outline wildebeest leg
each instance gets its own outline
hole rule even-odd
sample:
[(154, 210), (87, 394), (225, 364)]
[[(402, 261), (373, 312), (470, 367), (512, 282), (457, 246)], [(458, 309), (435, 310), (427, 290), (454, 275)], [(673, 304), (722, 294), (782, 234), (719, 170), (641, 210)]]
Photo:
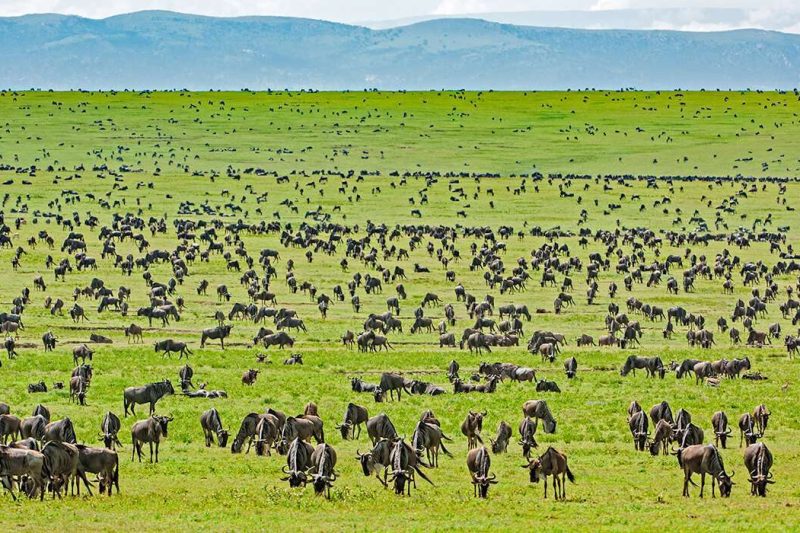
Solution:
[(715, 483), (716, 479), (714, 475), (710, 476), (712, 481), (712, 498), (715, 498)]
[(149, 443), (150, 453), (150, 462), (153, 463), (153, 443), (151, 442)]
[(685, 474), (683, 491), (682, 495), (685, 497), (689, 497), (688, 491), (688, 487), (690, 479), (690, 473), (686, 471), (685, 470)]
[(2, 479), (2, 484), (5, 489), (11, 494), (13, 500), (17, 502), (17, 496), (14, 494), (13, 489), (13, 484), (11, 480), (10, 476), (4, 476)]
[(705, 473), (703, 473), (702, 472), (701, 477), (700, 497), (701, 498), (703, 498), (703, 494), (705, 481)]
[(547, 475), (544, 476), (544, 497), (546, 500), (547, 496)]
[[(91, 489), (91, 485), (89, 481), (86, 476), (86, 472), (79, 472), (78, 474), (83, 482), (85, 487), (87, 490), (90, 496), (94, 495), (93, 494)], [(80, 483), (76, 483), (78, 484), (78, 495), (80, 495)]]

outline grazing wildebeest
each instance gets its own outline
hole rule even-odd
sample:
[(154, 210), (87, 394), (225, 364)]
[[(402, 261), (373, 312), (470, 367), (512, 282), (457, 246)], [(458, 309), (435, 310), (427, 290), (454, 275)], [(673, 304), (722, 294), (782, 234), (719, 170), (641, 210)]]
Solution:
[(684, 471), (683, 496), (689, 497), (689, 484), (693, 473), (701, 474), (701, 486), (700, 495), (702, 499), (706, 473), (712, 477), (712, 497), (715, 497), (714, 488), (715, 482), (719, 484), (720, 493), (722, 497), (729, 497), (733, 483), (730, 476), (725, 472), (723, 461), (716, 447), (712, 445), (698, 444), (678, 449), (677, 456), (679, 465)]
[(467, 417), (461, 425), (461, 432), (467, 437), (468, 443), (468, 449), (472, 449), (477, 447), (478, 443), (483, 444), (480, 433), (481, 433), (483, 420), (487, 413), (486, 411), (482, 412), (474, 412), (470, 410)]
[(692, 359), (686, 359), (676, 368), (676, 377), (681, 378), (689, 376), (694, 370), (695, 365), (701, 362), (700, 360)]
[(560, 389), (557, 384), (553, 381), (545, 380), (541, 380), (536, 383), (536, 392), (552, 392), (561, 393)]
[(565, 488), (567, 478), (571, 482), (575, 483), (575, 478), (568, 466), (567, 456), (551, 447), (548, 447), (547, 451), (536, 459), (534, 459), (522, 468), (528, 468), (530, 473), (530, 482), (538, 483), (540, 476), (544, 478), (544, 497), (547, 498), (547, 477), (553, 475), (553, 486), (556, 499), (565, 499), (566, 495)]
[(13, 491), (13, 478), (21, 479), (25, 478), (30, 480), (31, 486), (27, 492), (28, 498), (34, 498), (38, 492), (41, 501), (43, 500), (46, 488), (46, 483), (49, 473), (45, 466), (45, 456), (39, 451), (20, 448), (1, 446), (0, 451), (0, 481), (5, 489), (9, 491), (15, 501), (17, 497)]
[(121, 428), (121, 422), (117, 415), (109, 411), (105, 415), (101, 424), (100, 440), (104, 441), (104, 446), (109, 449), (115, 450), (117, 446), (122, 447), (122, 445), (118, 438), (118, 433)]
[(56, 348), (57, 339), (54, 334), (50, 330), (42, 336), (42, 340), (44, 347), (45, 352), (52, 351)]
[(541, 419), (542, 421), (545, 433), (551, 434), (556, 432), (557, 423), (550, 411), (546, 401), (542, 400), (529, 400), (524, 403), (522, 408), (524, 416), (531, 418), (534, 422), (535, 426), (538, 426), (538, 420)]
[(200, 425), (203, 429), (203, 433), (206, 439), (206, 448), (210, 447), (214, 442), (214, 435), (217, 435), (217, 442), (220, 448), (223, 448), (228, 445), (228, 432), (222, 428), (222, 420), (219, 415), (219, 412), (214, 408), (212, 408), (200, 415)]
[(452, 383), (454, 380), (459, 378), (458, 372), (459, 370), (459, 365), (457, 361), (453, 360), (449, 363), (447, 374), (448, 379)]
[(629, 420), (629, 426), (633, 439), (635, 449), (639, 451), (644, 451), (649, 436), (647, 415), (642, 411), (637, 411)]
[(150, 405), (149, 414), (152, 415), (155, 411), (155, 404), (164, 396), (174, 394), (174, 389), (169, 379), (164, 381), (151, 383), (143, 386), (125, 388), (123, 396), (124, 402), (124, 416), (127, 418), (129, 407), (131, 414), (135, 415), (135, 405), (149, 403)]
[(248, 413), (243, 419), (238, 432), (232, 444), (231, 449), (231, 453), (240, 453), (245, 441), (248, 440), (248, 447), (245, 453), (248, 453), (256, 433), (256, 429), (262, 416), (256, 413)]
[(188, 360), (188, 356), (193, 354), (188, 348), (187, 344), (183, 342), (175, 341), (171, 339), (156, 342), (154, 345), (155, 352), (163, 352), (163, 356), (168, 356), (172, 353), (179, 353), (179, 360), (186, 356)]
[(749, 413), (745, 413), (739, 418), (740, 438), (740, 448), (743, 442), (745, 442), (747, 446), (754, 444), (757, 440), (763, 436), (755, 428), (755, 420)]
[(384, 413), (380, 413), (380, 414), (368, 419), (366, 422), (366, 427), (368, 435), (373, 444), (374, 444), (381, 439), (395, 440), (398, 436), (396, 429), (388, 416)]
[(60, 499), (62, 488), (69, 487), (70, 482), (77, 474), (79, 459), (79, 453), (77, 448), (73, 444), (55, 441), (51, 441), (46, 443), (42, 448), (41, 452), (45, 457), (45, 467), (46, 473), (50, 478), (50, 486), (55, 498), (56, 494)]
[(753, 416), (759, 434), (763, 437), (768, 425), (769, 417), (772, 415), (764, 404), (761, 404), (754, 409)]
[(261, 415), (257, 415), (258, 421), (255, 430), (254, 438), (250, 440), (255, 442), (255, 451), (257, 456), (271, 455), (271, 448), (280, 439), (280, 432), (279, 427), (281, 424), (279, 419), (270, 413), (266, 413)]
[(442, 431), (439, 425), (420, 420), (417, 424), (412, 435), (412, 439), (411, 446), (421, 458), (422, 451), (425, 450), (429, 466), (438, 467), (439, 462), (438, 458), (440, 448), (447, 456), (452, 457), (452, 454), (448, 451), (444, 445), (443, 440), (450, 440)]
[(148, 442), (150, 449), (150, 462), (153, 463), (153, 451), (155, 443), (155, 463), (158, 463), (159, 446), (162, 438), (168, 438), (168, 424), (174, 419), (170, 417), (152, 415), (146, 420), (135, 422), (131, 429), (132, 443), (132, 462), (138, 454), (139, 463), (142, 459), (142, 445)]
[(86, 344), (82, 344), (73, 348), (73, 359), (76, 366), (78, 365), (78, 359), (81, 358), (81, 364), (85, 364), (86, 359), (93, 360), (93, 352)]
[(287, 475), (281, 481), (289, 481), (290, 487), (294, 488), (307, 483), (307, 471), (312, 467), (311, 457), (314, 452), (314, 448), (307, 442), (296, 437), (287, 447), (287, 465), (283, 467), (282, 471)]
[(75, 446), (78, 450), (78, 462), (77, 475), (83, 482), (90, 495), (91, 495), (91, 487), (86, 476), (87, 473), (97, 475), (100, 481), (100, 493), (102, 494), (107, 491), (108, 496), (111, 496), (113, 487), (117, 488), (117, 494), (119, 494), (119, 462), (117, 452), (104, 448), (89, 447), (81, 444)]
[(490, 439), (492, 447), (492, 453), (497, 454), (507, 452), (508, 444), (512, 436), (512, 429), (510, 425), (502, 420), (498, 426), (496, 437), (495, 439)]
[(574, 378), (577, 372), (577, 362), (574, 356), (564, 361), (564, 366), (566, 375), (568, 379)]
[(628, 357), (620, 372), (620, 376), (625, 376), (632, 371), (635, 377), (635, 370), (644, 368), (648, 377), (653, 377), (657, 375), (662, 379), (665, 377), (665, 368), (660, 358), (661, 357), (641, 357), (632, 355)]
[(404, 379), (401, 375), (393, 373), (383, 373), (381, 376), (380, 385), (379, 385), (384, 394), (388, 392), (392, 401), (394, 398), (394, 391), (397, 391), (398, 401), (400, 401), (402, 392), (403, 391), (410, 395), (410, 391), (406, 388)]
[(77, 443), (77, 440), (73, 424), (70, 418), (67, 417), (63, 419), (49, 423), (45, 426), (42, 441), (48, 441), (63, 442), (73, 444)]
[(311, 464), (309, 471), (312, 475), (312, 484), (317, 495), (325, 494), (326, 498), (330, 498), (330, 490), (336, 478), (336, 474), (334, 469), (337, 461), (337, 456), (335, 450), (329, 445), (325, 443), (321, 443), (313, 451), (310, 462)]
[(537, 448), (538, 444), (535, 439), (535, 434), (537, 427), (536, 421), (526, 416), (521, 421), (519, 429), (520, 437), (519, 443), (522, 447), (523, 456), (528, 459), (532, 448)]
[(649, 446), (651, 455), (656, 456), (661, 449), (663, 455), (667, 455), (669, 453), (668, 449), (668, 445), (673, 433), (671, 425), (664, 419), (660, 419), (656, 424), (654, 434)]
[(773, 455), (764, 443), (756, 443), (747, 447), (744, 453), (744, 462), (749, 474), (749, 481), (751, 485), (751, 495), (766, 497), (767, 484), (773, 484), (771, 469), (773, 462)]
[(201, 348), (204, 348), (206, 340), (210, 339), (214, 340), (219, 339), (221, 344), (221, 348), (224, 349), (224, 339), (230, 335), (233, 325), (231, 324), (204, 329), (201, 334)]
[(271, 346), (278, 346), (282, 349), (287, 345), (291, 348), (294, 344), (294, 340), (285, 332), (278, 332), (273, 334), (268, 335), (262, 338), (261, 341), (265, 349)]
[(467, 458), (467, 466), (471, 476), (475, 497), (486, 498), (488, 495), (488, 490), (491, 484), (498, 483), (494, 474), (490, 475), (489, 472), (491, 461), (489, 452), (484, 445), (480, 447), (469, 451)]
[(723, 411), (716, 411), (712, 417), (712, 425), (715, 435), (715, 445), (720, 446), (724, 449), (726, 448), (727, 438), (731, 435), (731, 430), (728, 426), (728, 419), (726, 415)]
[(0, 414), (0, 441), (3, 445), (7, 444), (9, 437), (12, 442), (19, 439), (21, 420), (16, 416), (8, 414)]
[(359, 438), (361, 431), (361, 425), (366, 423), (369, 418), (367, 408), (353, 403), (352, 402), (347, 405), (343, 423), (335, 427), (341, 431), (342, 438), (346, 440), (352, 437), (355, 441)]

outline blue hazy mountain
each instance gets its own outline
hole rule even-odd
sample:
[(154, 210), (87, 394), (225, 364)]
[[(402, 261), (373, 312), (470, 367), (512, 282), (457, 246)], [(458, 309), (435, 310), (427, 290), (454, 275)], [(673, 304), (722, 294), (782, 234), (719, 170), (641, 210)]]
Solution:
[(14, 88), (156, 89), (160, 88), (217, 89), (313, 88), (318, 89), (427, 89), (450, 88), (494, 89), (637, 88), (792, 88), (800, 85), (800, 35), (754, 30), (719, 32), (692, 32), (570, 29), (520, 26), (473, 19), (439, 19), (383, 30), (305, 19), (270, 17), (217, 18), (164, 12), (140, 12), (99, 20), (57, 15), (34, 15), (0, 19), (0, 48), (3, 52), (0, 86)]

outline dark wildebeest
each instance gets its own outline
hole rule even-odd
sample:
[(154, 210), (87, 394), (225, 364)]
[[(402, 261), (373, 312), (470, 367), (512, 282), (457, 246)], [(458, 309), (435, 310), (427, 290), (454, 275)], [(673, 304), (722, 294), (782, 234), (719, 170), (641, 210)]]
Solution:
[(690, 359), (685, 359), (677, 368), (676, 373), (676, 377), (681, 378), (689, 376), (694, 370), (694, 366), (701, 362), (700, 360)]
[(564, 361), (564, 367), (567, 378), (570, 379), (574, 378), (577, 372), (577, 362), (574, 356)]
[(773, 463), (773, 458), (772, 454), (764, 443), (756, 443), (747, 447), (744, 453), (744, 462), (749, 474), (749, 481), (751, 484), (751, 495), (755, 495), (765, 497), (767, 485), (774, 483), (770, 469)]
[(519, 428), (520, 438), (519, 443), (522, 447), (523, 456), (527, 459), (530, 457), (531, 448), (537, 448), (538, 444), (535, 439), (535, 434), (537, 427), (536, 421), (529, 418), (526, 415), (521, 422)]
[(230, 335), (233, 325), (230, 324), (204, 329), (201, 334), (201, 348), (204, 348), (205, 342), (209, 339), (215, 340), (219, 339), (221, 344), (221, 348), (224, 349), (224, 339)]
[(633, 438), (635, 450), (644, 451), (649, 436), (647, 415), (642, 411), (638, 411), (629, 419), (629, 427)]
[(483, 444), (480, 433), (481, 433), (483, 420), (487, 413), (486, 411), (482, 412), (474, 412), (470, 410), (466, 418), (461, 425), (461, 430), (468, 440), (468, 449), (473, 449), (477, 447), (478, 443)]
[(381, 376), (380, 385), (379, 385), (384, 394), (389, 393), (392, 400), (394, 399), (394, 391), (397, 391), (398, 395), (397, 401), (400, 401), (402, 392), (403, 391), (410, 395), (410, 391), (405, 386), (405, 380), (401, 375), (393, 373), (383, 373)]
[(109, 449), (115, 450), (117, 446), (122, 447), (122, 445), (118, 438), (118, 433), (121, 428), (121, 422), (117, 415), (109, 411), (104, 417), (101, 426), (100, 440), (104, 441), (104, 446)]
[(632, 371), (635, 377), (635, 370), (645, 368), (648, 377), (653, 377), (657, 375), (662, 379), (665, 377), (665, 368), (660, 358), (661, 357), (641, 357), (632, 355), (627, 358), (625, 363), (620, 372), (620, 376), (625, 376)]
[(294, 344), (294, 340), (285, 332), (278, 332), (273, 334), (268, 335), (262, 338), (261, 341), (265, 349), (271, 346), (277, 346), (282, 349), (287, 345), (291, 348)]
[(309, 471), (312, 475), (312, 483), (314, 487), (315, 494), (320, 495), (324, 493), (326, 498), (330, 498), (330, 490), (336, 478), (336, 474), (334, 469), (337, 461), (337, 456), (335, 451), (329, 444), (321, 443), (314, 450), (311, 456), (311, 466)]
[(426, 452), (428, 464), (434, 467), (438, 467), (439, 462), (438, 458), (440, 448), (447, 456), (452, 457), (452, 455), (443, 444), (443, 440), (452, 440), (444, 435), (439, 425), (420, 420), (417, 424), (412, 435), (412, 440), (411, 445), (420, 458), (423, 450)]
[(16, 502), (17, 497), (13, 491), (13, 478), (21, 479), (24, 477), (30, 480), (31, 486), (27, 493), (28, 497), (32, 498), (38, 493), (42, 501), (46, 488), (46, 481), (50, 471), (45, 468), (45, 456), (38, 451), (26, 449), (1, 446), (0, 451), (0, 481), (5, 489), (9, 491)]
[(279, 427), (281, 423), (278, 417), (269, 413), (258, 415), (258, 421), (255, 430), (254, 440), (255, 444), (255, 451), (257, 456), (271, 455), (271, 449), (275, 443), (280, 439), (280, 432)]
[(242, 384), (250, 386), (254, 384), (260, 371), (256, 369), (249, 369), (243, 373), (241, 378)]
[(129, 387), (124, 390), (124, 416), (127, 417), (129, 408), (132, 415), (135, 415), (135, 405), (149, 403), (150, 405), (149, 414), (152, 415), (155, 411), (155, 405), (163, 396), (175, 394), (174, 388), (169, 380), (165, 380), (161, 382), (151, 383), (147, 385), (135, 387)]
[(534, 426), (538, 426), (538, 420), (541, 419), (542, 421), (545, 433), (551, 434), (556, 432), (557, 423), (552, 415), (545, 400), (529, 400), (524, 403), (522, 408), (524, 416), (531, 418), (534, 422)]
[(150, 462), (153, 463), (153, 451), (155, 443), (155, 463), (158, 463), (159, 446), (162, 438), (168, 438), (168, 425), (174, 418), (168, 417), (153, 415), (146, 420), (137, 422), (131, 427), (132, 445), (132, 462), (138, 454), (140, 464), (142, 459), (142, 445), (148, 442), (150, 449)]
[(138, 341), (139, 343), (143, 342), (143, 329), (139, 326), (133, 323), (128, 326), (124, 328), (124, 333), (127, 338), (129, 343), (132, 342), (136, 343)]
[(336, 426), (341, 432), (342, 437), (345, 441), (351, 437), (355, 440), (357, 440), (361, 432), (361, 425), (367, 422), (369, 418), (367, 408), (353, 403), (352, 402), (348, 404), (344, 417), (344, 420), (342, 424)]
[(486, 498), (488, 495), (489, 485), (498, 483), (494, 474), (490, 475), (489, 472), (491, 461), (489, 453), (485, 446), (469, 451), (467, 458), (467, 466), (470, 473), (474, 490), (475, 497)]
[(636, 413), (642, 411), (642, 408), (638, 401), (634, 400), (635, 401), (632, 401), (627, 410), (627, 420), (630, 421), (631, 417)]
[(202, 413), (200, 420), (201, 426), (203, 430), (205, 438), (205, 443), (206, 447), (210, 447), (213, 443), (215, 434), (220, 448), (226, 447), (229, 435), (228, 431), (223, 429), (220, 416), (216, 408), (212, 408)]
[(231, 450), (232, 453), (240, 453), (246, 439), (248, 442), (248, 446), (246, 453), (249, 451), (256, 433), (256, 428), (263, 415), (260, 415), (256, 413), (248, 413), (243, 419), (238, 432), (232, 443)]
[(689, 483), (695, 484), (691, 480), (691, 474), (696, 473), (701, 475), (701, 485), (700, 496), (702, 499), (706, 473), (712, 477), (712, 497), (715, 497), (714, 487), (716, 481), (719, 485), (721, 497), (729, 497), (733, 483), (730, 476), (725, 472), (723, 461), (716, 447), (712, 445), (697, 444), (677, 450), (677, 457), (679, 465), (684, 469), (684, 477), (683, 496), (689, 497)]
[(458, 372), (459, 370), (459, 365), (457, 361), (453, 360), (449, 363), (447, 374), (449, 381), (452, 383), (454, 380), (459, 378)]
[(764, 404), (761, 404), (754, 409), (753, 416), (759, 434), (763, 437), (764, 434), (767, 428), (769, 418), (771, 414), (767, 408)]
[(20, 424), (20, 435), (22, 439), (33, 438), (37, 440), (42, 440), (47, 422), (45, 417), (41, 415), (36, 415), (22, 420)]
[(669, 454), (668, 445), (672, 436), (672, 426), (665, 419), (661, 419), (656, 423), (654, 434), (649, 446), (651, 455), (655, 456), (659, 454), (659, 450), (665, 455)]
[(745, 413), (739, 418), (740, 438), (740, 448), (744, 441), (748, 447), (753, 444), (762, 436), (755, 428), (755, 422), (753, 417), (749, 413)]
[(42, 449), (42, 453), (45, 457), (45, 467), (46, 473), (50, 478), (50, 486), (55, 498), (56, 495), (61, 497), (61, 489), (69, 487), (70, 482), (77, 474), (79, 455), (78, 449), (72, 444), (62, 442), (52, 441), (46, 443)]
[(79, 365), (78, 364), (78, 359), (81, 359), (82, 364), (86, 362), (86, 359), (93, 360), (93, 352), (86, 344), (82, 344), (73, 348), (73, 358), (75, 366)]
[(530, 482), (538, 483), (540, 476), (544, 478), (544, 497), (547, 498), (547, 477), (553, 475), (553, 485), (556, 499), (565, 499), (566, 495), (565, 488), (567, 478), (571, 482), (575, 482), (574, 476), (568, 467), (567, 456), (551, 447), (548, 447), (548, 450), (538, 458), (531, 461), (522, 468), (528, 468), (530, 472)]
[(184, 392), (188, 391), (190, 387), (195, 388), (192, 380), (194, 373), (193, 369), (186, 363), (179, 371), (180, 387)]
[(374, 444), (381, 439), (395, 440), (398, 436), (397, 432), (393, 424), (389, 418), (384, 412), (367, 420), (366, 425), (368, 436), (372, 442)]
[(77, 440), (73, 424), (69, 417), (64, 418), (64, 419), (52, 422), (46, 425), (44, 430), (43, 441), (48, 441), (63, 442), (71, 444), (77, 443)]
[(8, 414), (0, 414), (0, 441), (3, 445), (7, 444), (9, 437), (12, 442), (19, 439), (21, 420), (16, 416)]
[(163, 356), (169, 356), (172, 352), (179, 353), (179, 360), (185, 356), (188, 358), (193, 353), (188, 348), (187, 344), (183, 342), (175, 341), (171, 339), (156, 342), (154, 345), (155, 352), (163, 352)]
[(726, 415), (723, 411), (716, 411), (712, 417), (712, 425), (715, 435), (715, 445), (720, 446), (724, 449), (726, 448), (727, 438), (731, 435), (731, 430), (728, 426), (728, 419)]
[(496, 437), (495, 439), (490, 439), (492, 447), (492, 453), (497, 454), (507, 452), (508, 444), (512, 437), (513, 432), (511, 426), (503, 420), (498, 426)]
[(281, 479), (289, 482), (290, 487), (298, 487), (307, 483), (307, 471), (312, 467), (311, 457), (314, 452), (314, 448), (308, 443), (298, 437), (292, 440), (287, 449), (287, 465), (283, 467), (283, 472), (287, 476)]

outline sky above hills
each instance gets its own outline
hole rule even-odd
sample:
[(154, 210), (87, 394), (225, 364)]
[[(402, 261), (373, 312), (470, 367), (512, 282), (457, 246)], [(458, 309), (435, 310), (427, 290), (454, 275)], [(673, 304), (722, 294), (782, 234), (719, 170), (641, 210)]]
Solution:
[(796, 0), (637, 0), (553, 0), (405, 0), (398, 2), (367, 0), (103, 0), (0, 0), (0, 16), (16, 16), (33, 13), (55, 13), (77, 15), (90, 18), (100, 18), (142, 10), (163, 10), (222, 17), (261, 15), (302, 17), (365, 25), (376, 28), (392, 27), (437, 17), (462, 16), (480, 17), (492, 21), (531, 25), (572, 27), (595, 29), (621, 28), (630, 29), (669, 29), (691, 31), (712, 31), (745, 28), (755, 28), (800, 33), (800, 2)]

